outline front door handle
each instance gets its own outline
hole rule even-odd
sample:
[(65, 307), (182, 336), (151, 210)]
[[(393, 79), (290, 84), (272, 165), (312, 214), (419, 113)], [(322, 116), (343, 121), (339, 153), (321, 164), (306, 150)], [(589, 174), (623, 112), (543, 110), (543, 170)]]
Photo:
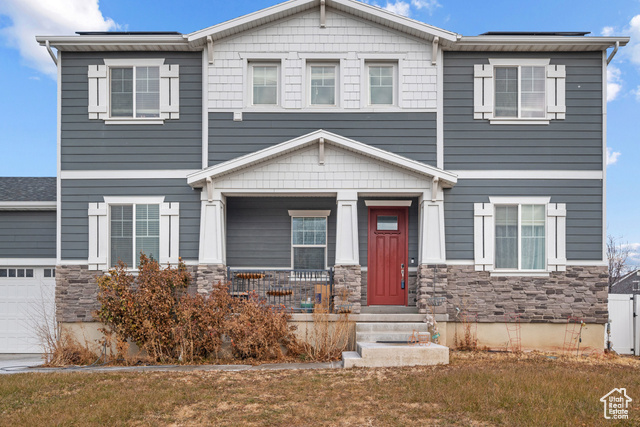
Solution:
[(404, 263), (402, 263), (401, 266), (401, 289), (405, 289), (405, 277)]

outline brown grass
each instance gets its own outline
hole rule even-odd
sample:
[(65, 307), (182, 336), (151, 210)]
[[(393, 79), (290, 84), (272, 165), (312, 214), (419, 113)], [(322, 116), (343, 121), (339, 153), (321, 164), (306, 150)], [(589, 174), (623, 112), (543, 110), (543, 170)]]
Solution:
[(629, 421), (618, 425), (638, 425), (640, 421), (640, 361), (626, 358), (582, 358), (560, 357), (553, 359), (541, 354), (500, 355), (481, 353), (453, 353), (451, 365), (432, 367), (306, 371), (188, 372), (23, 374), (0, 377), (0, 425), (22, 426), (45, 425), (269, 425), (277, 426), (318, 425), (533, 425), (604, 425), (600, 397), (615, 387), (626, 387), (628, 395), (634, 399)]

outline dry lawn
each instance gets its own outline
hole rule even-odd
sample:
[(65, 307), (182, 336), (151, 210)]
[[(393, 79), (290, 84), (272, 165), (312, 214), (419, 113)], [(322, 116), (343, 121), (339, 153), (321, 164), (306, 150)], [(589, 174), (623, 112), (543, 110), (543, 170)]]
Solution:
[(620, 423), (608, 421), (606, 425), (640, 425), (640, 360), (628, 358), (552, 358), (536, 354), (516, 356), (512, 355), (453, 353), (451, 365), (435, 367), (333, 370), (221, 372), (88, 373), (25, 374), (0, 376), (0, 425), (15, 426), (74, 425), (265, 425), (280, 426), (333, 425), (427, 425), (482, 426), (486, 425), (585, 426), (605, 424), (600, 397), (615, 387), (624, 387), (634, 400), (630, 420)]

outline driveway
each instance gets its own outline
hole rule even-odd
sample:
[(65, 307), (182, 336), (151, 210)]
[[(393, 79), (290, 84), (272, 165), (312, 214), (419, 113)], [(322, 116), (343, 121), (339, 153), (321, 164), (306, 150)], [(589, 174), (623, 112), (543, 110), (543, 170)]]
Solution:
[(41, 365), (43, 361), (41, 354), (0, 354), (0, 374), (5, 374), (10, 373), (13, 371), (19, 370), (33, 366)]

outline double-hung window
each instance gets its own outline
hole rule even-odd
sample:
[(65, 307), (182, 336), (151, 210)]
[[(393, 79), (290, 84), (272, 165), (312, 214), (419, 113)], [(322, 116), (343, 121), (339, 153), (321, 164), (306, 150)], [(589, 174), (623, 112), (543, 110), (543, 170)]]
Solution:
[(160, 114), (160, 86), (159, 67), (115, 67), (110, 69), (110, 85), (111, 109), (110, 113), (111, 117), (147, 118), (157, 118)]
[(499, 118), (546, 118), (546, 70), (544, 66), (525, 66), (503, 67), (494, 67), (495, 75), (494, 88), (495, 92), (495, 106), (494, 117)]
[(519, 204), (515, 205), (495, 205), (495, 269), (523, 270), (542, 270), (546, 269), (545, 245), (546, 205)]
[[(327, 263), (327, 216), (295, 216), (301, 214), (292, 213), (292, 261), (294, 269), (310, 270), (311, 269), (326, 269)], [(315, 214), (322, 214), (321, 211)]]
[(337, 66), (333, 64), (312, 64), (308, 66), (309, 78), (309, 88), (310, 86), (309, 103), (312, 106), (337, 106)]
[(368, 70), (367, 74), (369, 91), (369, 105), (373, 106), (382, 105), (395, 105), (395, 73), (395, 64), (382, 64), (368, 64), (367, 68)]
[(118, 261), (122, 261), (128, 265), (138, 267), (140, 252), (155, 260), (159, 260), (160, 232), (159, 204), (133, 204), (131, 205), (110, 205), (110, 262), (112, 266), (117, 265)]
[(259, 106), (277, 106), (279, 103), (279, 64), (269, 64), (271, 63), (261, 64), (256, 63), (251, 65), (251, 93), (252, 105)]

